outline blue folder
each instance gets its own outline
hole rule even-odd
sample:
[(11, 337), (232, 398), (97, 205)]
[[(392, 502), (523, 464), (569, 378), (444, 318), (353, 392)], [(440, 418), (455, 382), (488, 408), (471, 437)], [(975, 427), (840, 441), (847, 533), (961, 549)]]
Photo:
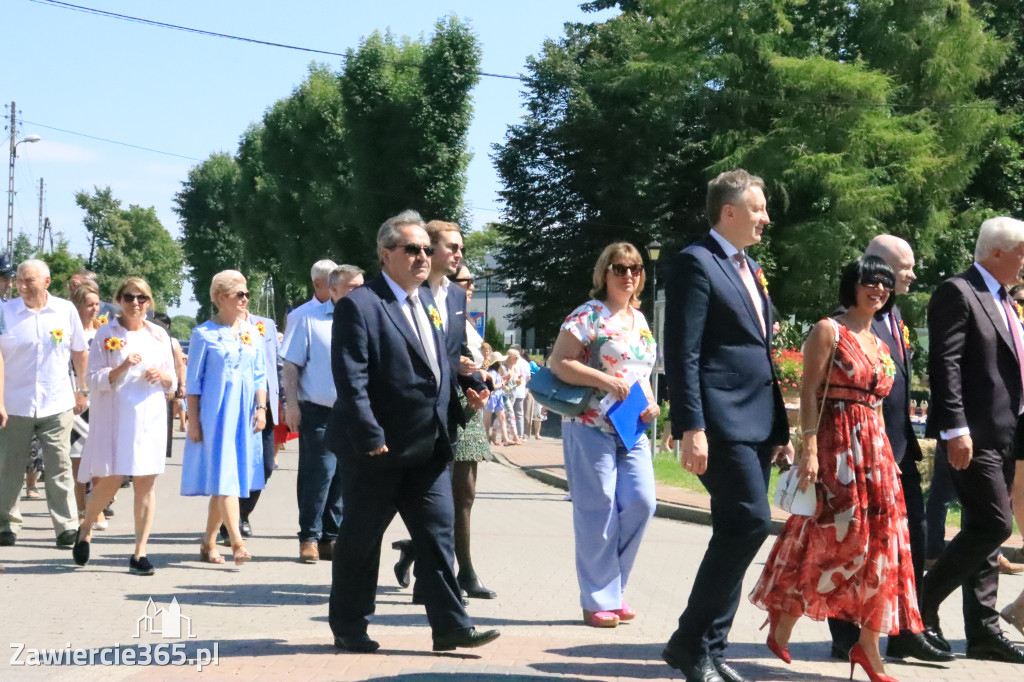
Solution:
[(638, 380), (632, 384), (628, 397), (613, 404), (607, 411), (607, 416), (627, 449), (632, 449), (641, 435), (647, 430), (648, 426), (640, 420), (640, 415), (649, 405), (648, 399)]

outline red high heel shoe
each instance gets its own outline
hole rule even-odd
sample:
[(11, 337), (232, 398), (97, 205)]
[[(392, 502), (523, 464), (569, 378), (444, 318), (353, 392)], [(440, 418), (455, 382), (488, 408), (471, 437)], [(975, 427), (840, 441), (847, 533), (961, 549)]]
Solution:
[(871, 682), (899, 682), (894, 678), (882, 673), (877, 673), (873, 669), (866, 653), (858, 642), (849, 652), (849, 657), (851, 664), (851, 671), (850, 678), (852, 681), (854, 671), (856, 665), (860, 665), (868, 675)]
[(791, 657), (788, 646), (780, 646), (775, 639), (775, 629), (777, 621), (777, 614), (769, 611), (768, 616), (765, 622), (759, 629), (764, 629), (764, 627), (770, 625), (768, 635), (766, 641), (766, 645), (773, 654), (787, 664), (791, 664)]

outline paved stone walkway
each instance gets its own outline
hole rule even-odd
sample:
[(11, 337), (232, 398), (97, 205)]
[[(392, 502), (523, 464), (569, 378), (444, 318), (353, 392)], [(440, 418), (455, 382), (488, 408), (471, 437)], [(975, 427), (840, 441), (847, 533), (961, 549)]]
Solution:
[[(184, 644), (184, 657), (195, 657), (197, 650), (218, 648), (219, 662), (198, 673), (191, 667), (11, 666), (12, 648), (0, 666), (0, 680), (124, 680), (128, 679), (333, 680), (535, 680), (553, 678), (576, 680), (640, 680), (679, 679), (658, 657), (689, 595), (692, 578), (711, 533), (706, 526), (657, 517), (645, 537), (629, 589), (630, 604), (641, 614), (635, 622), (605, 631), (581, 626), (573, 559), (571, 508), (562, 491), (526, 476), (518, 467), (497, 463), (481, 464), (478, 499), (474, 512), (474, 559), (481, 577), (500, 597), (492, 601), (472, 600), (469, 610), (479, 628), (499, 627), (503, 636), (488, 647), (435, 656), (423, 608), (410, 604), (411, 591), (397, 588), (391, 569), (396, 556), (388, 545), (405, 534), (399, 522), (391, 526), (385, 539), (377, 611), (369, 633), (383, 645), (377, 654), (355, 655), (335, 651), (327, 623), (330, 566), (297, 563), (294, 445), (280, 454), (280, 465), (252, 519), (256, 535), (248, 544), (256, 560), (239, 568), (198, 563), (197, 550), (207, 500), (178, 496), (182, 441), (179, 435), (166, 474), (157, 481), (158, 511), (149, 555), (159, 570), (152, 578), (128, 575), (127, 561), (131, 548), (131, 493), (120, 491), (109, 531), (95, 533), (92, 562), (85, 568), (74, 567), (69, 551), (55, 548), (43, 501), (22, 501), (27, 524), (16, 546), (0, 550), (0, 641), (25, 644), (26, 649), (116, 647), (140, 655), (144, 646)], [(794, 633), (792, 667), (772, 658), (763, 645), (762, 612), (743, 602), (734, 628), (730, 655), (737, 668), (753, 680), (847, 679), (848, 665), (828, 660), (828, 633), (825, 624), (802, 620)], [(949, 666), (890, 664), (889, 673), (902, 680), (1017, 680), (1024, 670), (1010, 665), (961, 660)], [(166, 638), (143, 631), (140, 638), (133, 637), (150, 598), (162, 609), (175, 597), (196, 638)], [(958, 594), (942, 608), (943, 624), (958, 651), (964, 650)], [(1000, 605), (1024, 589), (1024, 577), (1003, 578)], [(520, 462), (537, 445), (500, 450)], [(769, 548), (766, 544), (747, 578), (749, 589)], [(550, 456), (558, 442), (540, 442)]]

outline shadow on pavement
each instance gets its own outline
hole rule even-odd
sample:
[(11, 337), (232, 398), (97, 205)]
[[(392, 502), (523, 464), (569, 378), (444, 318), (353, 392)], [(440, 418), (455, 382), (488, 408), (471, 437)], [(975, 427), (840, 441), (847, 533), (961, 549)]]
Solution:
[[(235, 607), (307, 605), (325, 603), (329, 593), (329, 585), (297, 584), (235, 584), (226, 585), (181, 585), (179, 591), (164, 593), (144, 593), (124, 594), (125, 599), (145, 602), (151, 598), (158, 603), (170, 602), (172, 598), (177, 598), (180, 604), (197, 604)], [(224, 566), (212, 567), (219, 570), (224, 570)]]

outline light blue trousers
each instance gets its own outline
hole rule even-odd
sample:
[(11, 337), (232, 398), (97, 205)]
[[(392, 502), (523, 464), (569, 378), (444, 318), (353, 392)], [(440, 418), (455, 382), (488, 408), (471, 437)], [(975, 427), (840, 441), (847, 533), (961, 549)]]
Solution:
[(584, 610), (596, 612), (622, 608), (624, 591), (645, 530), (654, 512), (656, 504), (652, 457), (648, 438), (644, 435), (631, 450), (627, 450), (619, 438), (591, 426), (565, 421), (562, 426), (563, 449), (573, 508), (576, 564), (581, 593), (580, 603)]

